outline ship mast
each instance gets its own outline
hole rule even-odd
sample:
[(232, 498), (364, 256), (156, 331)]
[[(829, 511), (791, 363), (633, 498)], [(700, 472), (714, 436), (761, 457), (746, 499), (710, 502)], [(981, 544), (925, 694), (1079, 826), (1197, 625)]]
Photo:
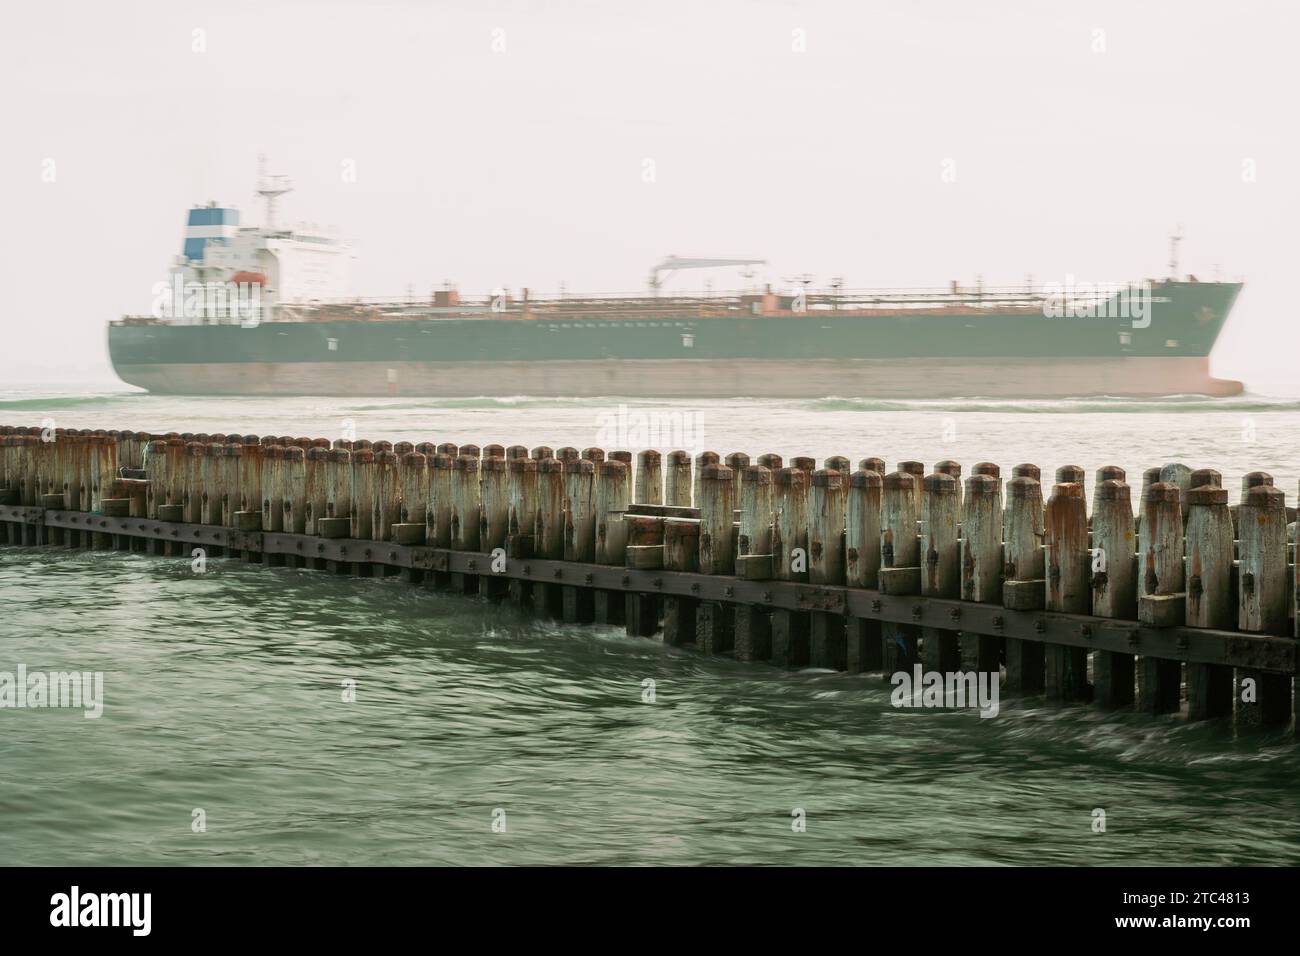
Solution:
[(1176, 280), (1178, 276), (1179, 266), (1179, 258), (1178, 253), (1179, 245), (1183, 239), (1183, 227), (1180, 223), (1176, 229), (1175, 233), (1170, 236), (1170, 243), (1169, 278)]
[(266, 154), (259, 154), (259, 173), (257, 194), (265, 199), (266, 207), (266, 217), (265, 228), (272, 231), (275, 227), (276, 201), (278, 197), (292, 191), (292, 186), (287, 176), (281, 175), (268, 175), (266, 171)]

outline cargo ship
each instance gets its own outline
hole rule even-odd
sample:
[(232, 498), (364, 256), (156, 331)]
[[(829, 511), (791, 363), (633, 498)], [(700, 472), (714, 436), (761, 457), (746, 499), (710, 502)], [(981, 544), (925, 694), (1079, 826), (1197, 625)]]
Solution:
[(647, 293), (607, 296), (512, 294), (502, 290), (474, 299), (447, 285), (422, 298), (349, 299), (346, 279), (355, 254), (349, 244), (323, 229), (276, 226), (275, 201), (291, 187), (279, 177), (259, 183), (266, 206), (263, 226), (241, 226), (239, 209), (212, 203), (189, 210), (183, 244), (168, 283), (157, 284), (152, 312), (110, 322), (107, 346), (121, 380), (159, 394), (265, 396), (608, 396), (646, 398), (708, 397), (1037, 398), (1238, 394), (1243, 384), (1210, 376), (1209, 356), (1242, 285), (1177, 277), (1177, 237), (1171, 243), (1170, 278), (1115, 285), (1072, 283), (1015, 289), (952, 285), (943, 289), (816, 290), (806, 276), (775, 292), (770, 284), (728, 294), (672, 295), (664, 292), (665, 276), (680, 269), (761, 264), (761, 260), (668, 258), (653, 269)]

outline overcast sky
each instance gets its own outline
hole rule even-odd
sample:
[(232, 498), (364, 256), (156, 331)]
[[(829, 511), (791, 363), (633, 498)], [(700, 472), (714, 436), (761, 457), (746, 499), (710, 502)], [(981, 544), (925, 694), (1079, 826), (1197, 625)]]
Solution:
[[(467, 293), (498, 287), (603, 292), (642, 291), (650, 265), (666, 254), (766, 258), (771, 281), (803, 273), (857, 287), (939, 285), (983, 275), (986, 284), (1078, 280), (1119, 281), (1166, 274), (1169, 232), (1184, 225), (1183, 268), (1204, 279), (1245, 277), (1248, 285), (1214, 355), (1217, 375), (1278, 378), (1300, 364), (1296, 309), (1300, 144), (1296, 115), (1300, 16), (1294, 3), (805, 2), (698, 0), (632, 2), (182, 2), (37, 2), (8, 6), (0, 47), (5, 146), (0, 152), (0, 260), (8, 291), (0, 372), (11, 379), (111, 377), (103, 324), (124, 313), (143, 313), (178, 250), (187, 206), (215, 198), (260, 219), (254, 190), (259, 152), (295, 182), (281, 218), (334, 224), (359, 246), (352, 291), (370, 297), (455, 281)], [(705, 273), (678, 277), (675, 288), (701, 288)], [(717, 273), (716, 287), (734, 286), (734, 273)]]

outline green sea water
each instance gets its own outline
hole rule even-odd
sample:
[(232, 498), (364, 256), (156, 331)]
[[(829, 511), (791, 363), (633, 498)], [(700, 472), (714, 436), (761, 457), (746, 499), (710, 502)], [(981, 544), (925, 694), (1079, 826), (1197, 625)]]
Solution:
[[(77, 709), (0, 709), (0, 864), (890, 864), (1297, 864), (1300, 860), (1300, 750), (1289, 730), (1236, 738), (1229, 727), (1005, 699), (993, 720), (969, 711), (895, 709), (882, 677), (744, 664), (601, 628), (541, 622), (512, 607), (405, 583), (213, 560), (198, 574), (187, 557), (0, 547), (0, 670), (103, 672), (103, 716), (89, 720)], [(1006, 466), (1025, 459), (1098, 465), (1093, 449), (1114, 448), (1131, 468), (1174, 458), (1161, 435), (1197, 434), (1189, 465), (1220, 464), (1226, 472), (1271, 465), (1293, 491), (1296, 412), (1290, 407), (1089, 411), (1066, 417), (1033, 410), (875, 409), (788, 403), (750, 411), (708, 443), (759, 451), (981, 460), (1002, 436)], [(478, 404), (317, 408), (328, 400), (249, 402), (111, 397), (64, 406), (21, 397), (0, 418), (35, 424), (48, 415), (69, 426), (222, 428), (327, 435), (337, 419), (354, 418), (364, 437), (593, 444), (591, 406)], [(801, 447), (771, 441), (777, 431), (800, 436)], [(1178, 427), (1205, 417), (1218, 431)]]

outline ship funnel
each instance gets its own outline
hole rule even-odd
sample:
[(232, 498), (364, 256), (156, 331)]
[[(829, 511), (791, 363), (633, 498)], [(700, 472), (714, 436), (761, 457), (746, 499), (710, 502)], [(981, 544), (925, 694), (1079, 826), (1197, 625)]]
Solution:
[(205, 206), (196, 206), (189, 210), (183, 241), (183, 254), (186, 259), (192, 261), (200, 261), (204, 258), (208, 242), (227, 240), (234, 236), (239, 226), (239, 210), (231, 207), (221, 207), (212, 202)]

